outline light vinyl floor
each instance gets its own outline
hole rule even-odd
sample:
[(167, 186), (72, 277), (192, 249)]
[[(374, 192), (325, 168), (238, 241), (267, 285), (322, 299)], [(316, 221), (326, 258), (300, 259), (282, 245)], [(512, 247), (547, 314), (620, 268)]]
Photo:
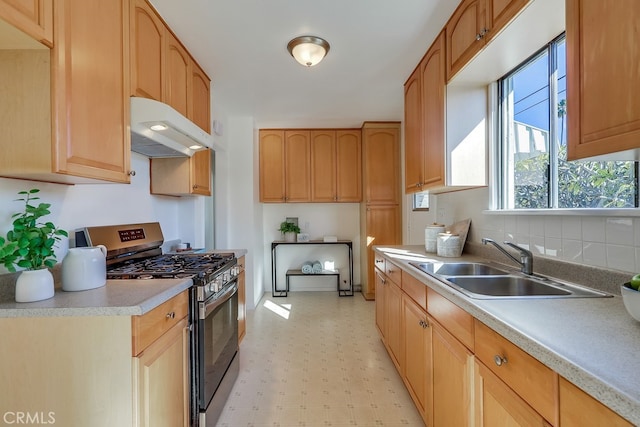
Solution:
[(290, 292), (287, 298), (274, 298), (267, 292), (256, 309), (247, 313), (247, 333), (240, 347), (240, 373), (218, 423), (220, 427), (263, 426), (423, 426), (422, 421), (399, 375), (385, 350), (375, 326), (375, 302), (365, 301), (358, 292), (352, 297), (340, 297), (334, 292)]

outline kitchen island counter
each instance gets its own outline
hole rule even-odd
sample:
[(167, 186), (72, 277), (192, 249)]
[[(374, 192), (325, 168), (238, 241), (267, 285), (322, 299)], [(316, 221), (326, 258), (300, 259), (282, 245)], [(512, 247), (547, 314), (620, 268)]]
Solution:
[[(106, 285), (95, 289), (73, 292), (67, 292), (57, 288), (54, 297), (46, 300), (28, 303), (18, 303), (13, 300), (13, 294), (6, 292), (0, 294), (0, 318), (15, 317), (81, 316), (128, 316), (144, 314), (192, 286), (192, 281), (189, 277), (179, 279), (129, 280), (107, 280)], [(12, 286), (7, 283), (2, 286)]]
[(640, 345), (640, 324), (627, 313), (620, 295), (606, 298), (554, 298), (498, 299), (480, 299), (470, 298), (436, 278), (421, 271), (408, 263), (433, 261), (448, 262), (471, 261), (487, 262), (488, 260), (477, 256), (465, 255), (459, 258), (442, 258), (426, 252), (423, 246), (385, 246), (373, 248), (408, 273), (454, 303), (540, 361), (634, 424), (640, 426), (640, 370), (636, 369)]

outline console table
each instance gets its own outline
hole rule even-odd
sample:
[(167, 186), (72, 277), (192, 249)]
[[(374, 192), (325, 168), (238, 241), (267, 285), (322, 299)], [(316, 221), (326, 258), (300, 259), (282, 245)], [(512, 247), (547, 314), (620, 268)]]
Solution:
[[(302, 276), (302, 274), (296, 274), (291, 270), (287, 271), (293, 273), (286, 275), (286, 284), (284, 289), (278, 288), (276, 281), (277, 275), (276, 267), (277, 247), (281, 245), (343, 245), (347, 246), (348, 250), (349, 276), (349, 289), (340, 289), (339, 278), (337, 288), (339, 296), (353, 296), (353, 245), (351, 240), (340, 240), (333, 242), (326, 242), (323, 240), (312, 240), (307, 242), (272, 241), (271, 246), (272, 282), (272, 297), (286, 297), (289, 290), (288, 284), (290, 275)], [(307, 274), (304, 276), (310, 276), (315, 277), (328, 275), (327, 272), (319, 274)]]

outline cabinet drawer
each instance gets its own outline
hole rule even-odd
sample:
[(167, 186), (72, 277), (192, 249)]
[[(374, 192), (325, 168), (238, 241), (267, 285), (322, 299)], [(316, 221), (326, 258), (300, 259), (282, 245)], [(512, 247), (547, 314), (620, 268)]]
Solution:
[(132, 317), (132, 335), (133, 355), (136, 356), (182, 319), (186, 317), (188, 313), (188, 290), (187, 290), (167, 301), (144, 315)]
[(388, 278), (392, 280), (394, 282), (399, 286), (401, 285), (401, 274), (402, 270), (397, 266), (391, 262), (387, 260), (385, 262), (385, 272)]
[(558, 425), (558, 375), (553, 371), (488, 327), (479, 321), (475, 319), (475, 355), (481, 361), (519, 395), (534, 409), (553, 425)]
[(402, 287), (403, 291), (425, 310), (427, 309), (426, 305), (427, 297), (427, 286), (419, 280), (402, 270)]
[(376, 268), (377, 268), (382, 272), (386, 272), (386, 262), (384, 257), (376, 252), (375, 255), (375, 261), (374, 263)]
[(474, 318), (468, 313), (432, 289), (427, 287), (427, 311), (432, 316), (446, 329), (453, 335), (463, 344), (469, 349), (473, 351), (474, 347)]

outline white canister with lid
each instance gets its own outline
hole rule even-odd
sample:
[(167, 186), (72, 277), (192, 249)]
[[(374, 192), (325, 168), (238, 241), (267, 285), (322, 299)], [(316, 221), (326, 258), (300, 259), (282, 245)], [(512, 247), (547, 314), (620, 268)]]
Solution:
[(445, 225), (441, 224), (433, 223), (425, 228), (425, 248), (426, 252), (430, 252), (433, 253), (437, 252), (437, 237), (439, 233), (443, 233), (445, 230)]
[(453, 234), (448, 232), (446, 233), (439, 233), (437, 239), (437, 255), (444, 257), (456, 257), (460, 256), (460, 247), (461, 243), (459, 234)]
[(105, 246), (101, 245), (93, 247), (87, 247), (71, 248), (63, 260), (62, 265), (62, 289), (65, 291), (79, 291), (97, 288), (106, 285), (106, 260), (107, 250)]

